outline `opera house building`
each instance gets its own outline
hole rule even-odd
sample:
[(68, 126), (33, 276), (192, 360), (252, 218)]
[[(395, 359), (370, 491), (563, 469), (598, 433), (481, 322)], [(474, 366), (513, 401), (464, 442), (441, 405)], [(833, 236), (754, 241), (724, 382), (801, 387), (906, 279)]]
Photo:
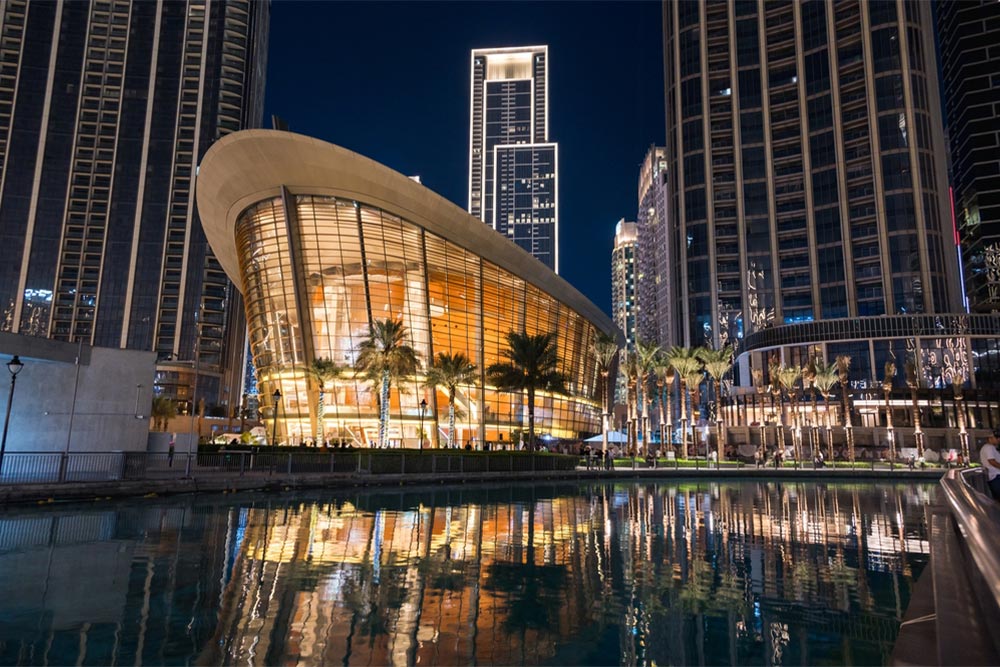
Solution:
[[(464, 353), (478, 366), (479, 381), (457, 389), (456, 443), (510, 445), (528, 425), (524, 396), (487, 386), (484, 369), (502, 358), (508, 331), (557, 334), (560, 369), (567, 377), (567, 396), (540, 392), (536, 398), (536, 432), (544, 438), (572, 439), (601, 431), (598, 374), (589, 346), (600, 331), (615, 335), (615, 326), (602, 311), (536, 259), (485, 224), (412, 179), (347, 149), (290, 132), (250, 129), (223, 137), (206, 153), (197, 177), (197, 204), (206, 236), (220, 263), (244, 297), (252, 353), (264, 413), (279, 442), (299, 444), (321, 433), (324, 440), (345, 439), (360, 447), (378, 440), (377, 393), (369, 380), (353, 371), (360, 343), (368, 336), (371, 322), (391, 318), (402, 322), (422, 364), (417, 376), (393, 385), (390, 401), (389, 439), (393, 446), (417, 447), (422, 425), (427, 447), (447, 443), (447, 393), (424, 386), (423, 369), (439, 352)], [(329, 359), (346, 369), (336, 380), (327, 382), (320, 402), (320, 386), (309, 370), (316, 359)]]

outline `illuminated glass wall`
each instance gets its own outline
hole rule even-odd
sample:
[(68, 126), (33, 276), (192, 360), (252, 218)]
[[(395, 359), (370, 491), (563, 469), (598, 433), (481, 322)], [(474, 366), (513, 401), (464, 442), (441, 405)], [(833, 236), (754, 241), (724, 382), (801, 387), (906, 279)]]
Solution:
[[(286, 194), (249, 207), (237, 221), (236, 238), (246, 303), (251, 347), (265, 398), (279, 388), (283, 397), (278, 407), (278, 441), (296, 444), (317, 434), (319, 388), (308, 372), (312, 359), (329, 358), (347, 369), (341, 378), (327, 386), (324, 398), (324, 440), (344, 438), (361, 447), (377, 439), (376, 393), (371, 383), (352, 371), (359, 345), (368, 336), (369, 322), (389, 318), (401, 320), (424, 365), (440, 352), (464, 353), (478, 366), (483, 387), (482, 369), (502, 359), (507, 331), (556, 332), (561, 370), (568, 378), (569, 397), (539, 393), (536, 399), (536, 433), (568, 439), (599, 431), (599, 407), (595, 404), (596, 368), (587, 350), (597, 331), (593, 324), (532, 284), (409, 221), (364, 203), (331, 197)], [(522, 395), (469, 386), (458, 388), (456, 442), (508, 444), (528, 422)], [(430, 442), (447, 441), (447, 394), (423, 387), (422, 376), (391, 389), (389, 438), (395, 446), (417, 446), (421, 399), (428, 403), (424, 426)], [(271, 418), (274, 405), (264, 412)]]

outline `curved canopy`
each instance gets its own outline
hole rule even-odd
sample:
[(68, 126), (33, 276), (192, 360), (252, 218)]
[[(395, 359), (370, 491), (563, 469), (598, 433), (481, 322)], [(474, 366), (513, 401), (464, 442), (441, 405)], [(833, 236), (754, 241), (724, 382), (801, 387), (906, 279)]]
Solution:
[(413, 180), (381, 164), (341, 147), (295, 133), (272, 130), (245, 130), (228, 135), (215, 143), (203, 158), (197, 174), (197, 205), (207, 239), (228, 276), (242, 290), (235, 240), (235, 224), (240, 213), (254, 203), (280, 195), (282, 185), (293, 194), (325, 195), (353, 199), (382, 208), (458, 245), (514, 274), (570, 307), (606, 333), (621, 337), (610, 318), (577, 290), (525, 251), (464, 210)]

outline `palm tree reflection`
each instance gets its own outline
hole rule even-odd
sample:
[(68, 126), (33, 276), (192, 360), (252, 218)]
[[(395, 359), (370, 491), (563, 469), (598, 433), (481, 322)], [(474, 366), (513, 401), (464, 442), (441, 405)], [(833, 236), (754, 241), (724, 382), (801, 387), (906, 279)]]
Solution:
[[(289, 501), (282, 507), (252, 507), (236, 568), (226, 587), (216, 643), (223, 648), (203, 654), (203, 661), (261, 664), (281, 661), (395, 664), (470, 664), (476, 662), (599, 662), (656, 663), (726, 662), (877, 661), (888, 654), (911, 585), (928, 557), (920, 508), (928, 493), (920, 486), (866, 487), (813, 484), (684, 482), (673, 484), (569, 485), (456, 497), (434, 492), (364, 497), (320, 507), (307, 501)], [(822, 637), (823, 657), (810, 654), (809, 638)]]

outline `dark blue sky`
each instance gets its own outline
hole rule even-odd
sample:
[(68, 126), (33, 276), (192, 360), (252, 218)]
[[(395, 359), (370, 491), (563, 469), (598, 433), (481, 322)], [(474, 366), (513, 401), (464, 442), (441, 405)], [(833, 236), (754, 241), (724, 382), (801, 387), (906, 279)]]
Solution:
[(665, 141), (660, 2), (407, 2), (397, 3), (299, 2), (276, 0), (272, 5), (265, 119), (276, 113), (295, 131), (342, 145), (408, 175), (419, 174), (425, 185), (463, 208), (467, 207), (470, 56), (472, 48), (549, 44), (550, 139), (559, 143), (561, 275), (604, 310), (610, 312), (610, 255), (615, 222), (623, 216), (633, 221), (636, 213), (638, 168), (649, 145)]

